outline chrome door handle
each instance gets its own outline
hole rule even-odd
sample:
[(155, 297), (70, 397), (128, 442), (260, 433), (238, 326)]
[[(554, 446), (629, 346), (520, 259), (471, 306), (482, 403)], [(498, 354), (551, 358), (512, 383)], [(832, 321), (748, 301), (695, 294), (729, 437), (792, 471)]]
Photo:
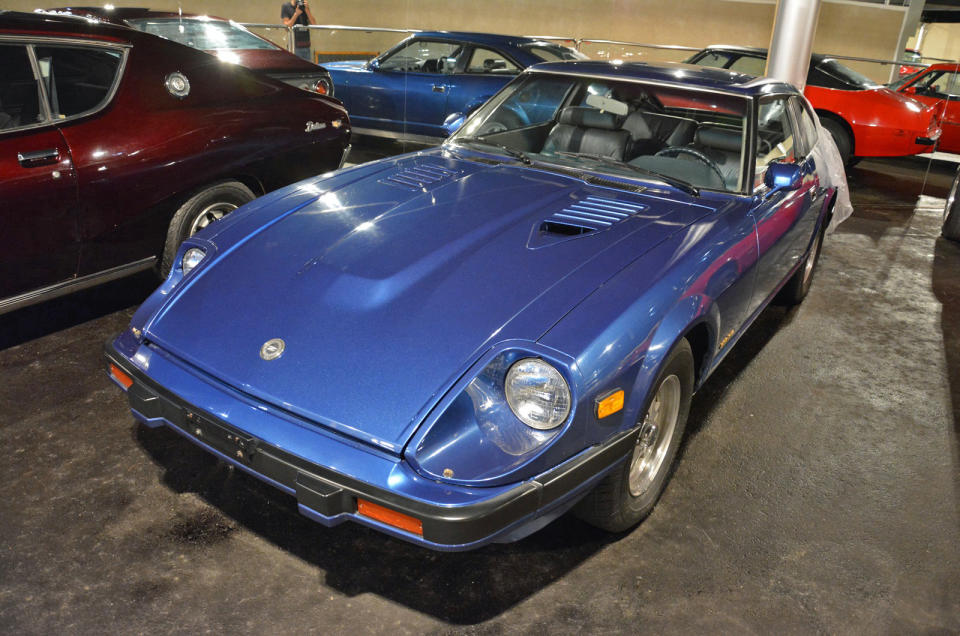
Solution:
[(442, 93), (446, 92), (446, 88), (448, 88), (444, 85), (433, 85), (432, 88), (433, 92)]
[(17, 158), (22, 167), (32, 167), (56, 163), (60, 157), (58, 149), (54, 148), (22, 153), (18, 153)]

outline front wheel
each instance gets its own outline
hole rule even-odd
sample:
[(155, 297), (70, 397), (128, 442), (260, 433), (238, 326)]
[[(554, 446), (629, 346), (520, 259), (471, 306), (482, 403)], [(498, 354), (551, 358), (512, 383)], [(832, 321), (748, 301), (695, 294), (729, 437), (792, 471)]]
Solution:
[(808, 294), (819, 258), (826, 229), (826, 219), (824, 225), (817, 234), (804, 262), (783, 287), (777, 297), (778, 304), (791, 306), (800, 304)]
[(634, 526), (650, 514), (666, 485), (684, 432), (692, 398), (694, 379), (694, 364), (692, 352), (688, 342), (683, 338), (669, 354), (654, 384), (654, 392), (636, 428), (637, 435), (634, 450), (621, 467), (615, 469), (600, 482), (574, 509), (576, 515), (590, 524), (611, 532), (621, 532)]
[(183, 241), (242, 205), (256, 198), (253, 192), (240, 182), (226, 181), (208, 187), (187, 200), (175, 213), (170, 223), (162, 256), (160, 273), (164, 278), (169, 274), (180, 245)]

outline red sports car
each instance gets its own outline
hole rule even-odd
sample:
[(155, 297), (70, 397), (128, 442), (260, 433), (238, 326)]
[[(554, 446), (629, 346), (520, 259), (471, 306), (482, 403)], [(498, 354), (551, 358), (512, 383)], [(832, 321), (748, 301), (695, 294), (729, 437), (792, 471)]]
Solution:
[[(830, 57), (813, 54), (804, 94), (815, 109), (824, 128), (830, 131), (846, 164), (860, 157), (912, 155), (930, 151), (940, 134), (939, 110), (936, 106), (924, 104), (908, 95), (896, 92), (871, 80)], [(711, 46), (690, 58), (689, 63), (722, 68), (759, 76), (764, 75), (767, 53), (765, 49), (727, 46)]]
[(937, 109), (942, 123), (942, 133), (937, 150), (953, 153), (960, 153), (960, 64), (952, 63), (942, 63), (933, 65), (890, 85), (890, 88)]
[(328, 72), (322, 67), (302, 59), (267, 40), (252, 33), (238, 23), (210, 16), (149, 10), (145, 8), (63, 7), (48, 11), (88, 17), (129, 27), (174, 41), (218, 56), (221, 60), (241, 65), (302, 89), (329, 95), (333, 95), (333, 85)]
[(350, 137), (350, 123), (343, 105), (333, 98), (306, 92), (201, 52), (133, 29), (70, 16), (0, 11), (0, 313), (154, 266), (167, 271), (182, 240), (255, 196), (341, 165)]

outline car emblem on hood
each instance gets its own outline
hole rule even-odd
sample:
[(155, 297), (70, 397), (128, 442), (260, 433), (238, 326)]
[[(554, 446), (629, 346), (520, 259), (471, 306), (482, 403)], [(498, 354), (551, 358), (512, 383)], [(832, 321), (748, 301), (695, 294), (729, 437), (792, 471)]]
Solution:
[(285, 349), (285, 342), (279, 338), (274, 338), (264, 343), (260, 350), (260, 356), (263, 360), (268, 361), (274, 360), (280, 357), (283, 353)]

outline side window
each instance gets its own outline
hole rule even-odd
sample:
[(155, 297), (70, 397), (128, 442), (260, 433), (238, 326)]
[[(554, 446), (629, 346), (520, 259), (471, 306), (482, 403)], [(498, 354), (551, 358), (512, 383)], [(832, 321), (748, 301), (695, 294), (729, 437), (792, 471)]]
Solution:
[(757, 76), (763, 76), (766, 68), (766, 58), (748, 56), (741, 56), (730, 65), (728, 69), (746, 74)]
[(790, 99), (794, 106), (794, 111), (796, 119), (799, 123), (799, 131), (803, 146), (802, 153), (804, 156), (810, 153), (816, 145), (818, 138), (817, 126), (809, 107), (802, 98), (794, 96)]
[(53, 46), (36, 46), (35, 50), (41, 76), (50, 104), (50, 112), (54, 119), (63, 119), (98, 109), (106, 102), (118, 77), (122, 53), (116, 50), (91, 47)]
[(932, 72), (922, 78), (915, 84), (918, 94), (933, 97), (941, 98), (960, 97), (960, 80), (957, 73), (951, 72), (938, 71)]
[(448, 74), (454, 72), (457, 59), (462, 49), (461, 45), (455, 43), (419, 40), (414, 40), (382, 61), (380, 65), (380, 70), (420, 73)]
[(44, 118), (40, 105), (39, 85), (35, 77), (26, 47), (21, 45), (0, 45), (0, 131), (28, 126), (43, 122)]
[(756, 154), (756, 164), (754, 182), (754, 188), (762, 184), (767, 165), (773, 161), (794, 162), (796, 158), (795, 130), (790, 116), (787, 97), (768, 98), (761, 101), (758, 109), (757, 128), (758, 136)]
[(467, 73), (517, 74), (520, 70), (517, 66), (501, 54), (489, 49), (479, 48), (475, 48), (466, 69)]

